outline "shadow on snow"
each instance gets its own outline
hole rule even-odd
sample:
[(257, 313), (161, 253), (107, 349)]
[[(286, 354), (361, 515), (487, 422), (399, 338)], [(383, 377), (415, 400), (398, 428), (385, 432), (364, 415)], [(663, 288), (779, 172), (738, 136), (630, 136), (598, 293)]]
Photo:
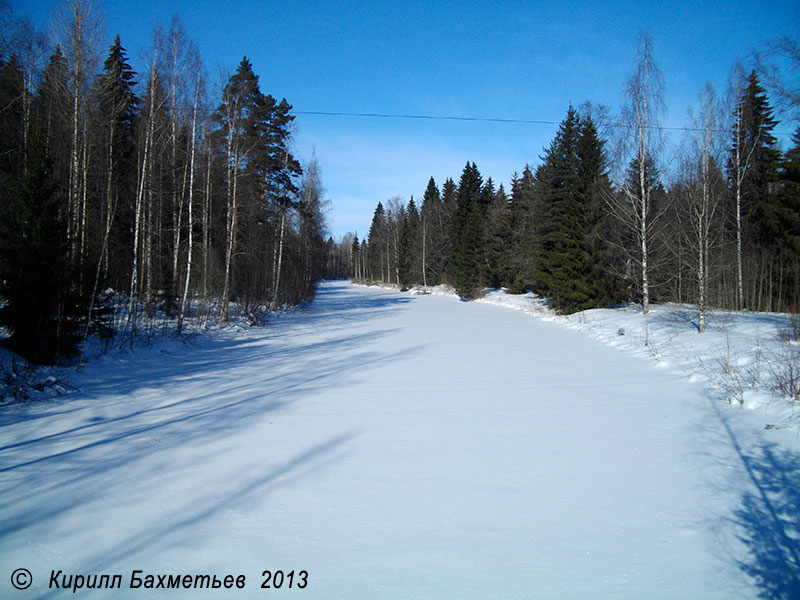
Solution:
[(715, 433), (727, 439), (733, 451), (727, 458), (720, 459), (729, 467), (728, 473), (738, 473), (735, 477), (721, 484), (719, 491), (738, 497), (737, 507), (723, 521), (727, 523), (726, 530), (732, 525), (731, 534), (744, 546), (744, 556), (731, 556), (737, 567), (754, 582), (760, 598), (772, 600), (800, 600), (800, 453), (792, 449), (779, 447), (757, 435), (750, 436), (748, 432), (737, 432), (731, 423), (730, 416), (721, 409), (716, 401), (711, 401), (722, 428)]
[[(373, 345), (398, 330), (379, 328), (380, 318), (401, 309), (410, 298), (361, 290), (340, 282), (321, 286), (316, 300), (308, 307), (280, 317), (269, 327), (250, 330), (236, 336), (201, 337), (195, 345), (174, 354), (151, 351), (134, 353), (110, 369), (107, 364), (88, 369), (82, 392), (47, 405), (20, 407), (3, 412), (0, 428), (4, 442), (0, 448), (0, 541), (25, 530), (30, 537), (47, 532), (54, 537), (72, 511), (79, 511), (104, 498), (122, 497), (130, 487), (157, 484), (159, 477), (172, 477), (177, 469), (197, 468), (210, 455), (209, 442), (221, 440), (263, 419), (272, 418), (313, 393), (357, 381), (361, 372), (414, 353), (419, 347), (409, 347), (396, 352), (381, 351)], [(156, 528), (145, 526), (85, 565), (87, 572), (96, 572), (134, 554), (146, 552), (155, 544), (197, 543), (194, 525), (217, 513), (332, 465), (346, 455), (348, 445), (359, 432), (335, 432), (324, 442), (312, 444), (280, 462), (266, 460), (264, 471), (257, 474), (233, 464), (222, 480), (204, 495), (201, 489), (174, 514), (162, 515)], [(31, 427), (27, 436), (13, 438), (14, 426), (30, 418), (43, 419), (44, 430)], [(192, 465), (177, 463), (173, 454), (184, 449), (192, 456)], [(72, 413), (70, 426), (59, 428), (59, 417), (68, 412)], [(355, 322), (360, 323), (357, 334), (349, 331)]]

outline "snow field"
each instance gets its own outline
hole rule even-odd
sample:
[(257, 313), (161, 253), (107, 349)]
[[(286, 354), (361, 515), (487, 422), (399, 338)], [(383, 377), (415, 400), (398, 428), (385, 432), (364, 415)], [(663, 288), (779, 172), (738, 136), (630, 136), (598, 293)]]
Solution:
[[(245, 573), (248, 588), (225, 592), (169, 591), (163, 597), (264, 598), (260, 575), (264, 569), (308, 570), (308, 588), (271, 590), (269, 596), (315, 598), (751, 598), (769, 589), (789, 590), (797, 521), (787, 509), (798, 499), (798, 454), (787, 433), (754, 427), (754, 411), (733, 410), (673, 369), (588, 338), (583, 331), (484, 303), (464, 303), (442, 295), (415, 296), (332, 281), (322, 285), (312, 306), (275, 319), (269, 327), (215, 333), (186, 346), (177, 343), (91, 364), (74, 382), (82, 393), (45, 404), (16, 407), (0, 414), (0, 595), (14, 594), (7, 575), (20, 566), (33, 572), (35, 597), (60, 597), (45, 586), (51, 569), (72, 573)], [(76, 598), (144, 597), (142, 590), (78, 591)]]

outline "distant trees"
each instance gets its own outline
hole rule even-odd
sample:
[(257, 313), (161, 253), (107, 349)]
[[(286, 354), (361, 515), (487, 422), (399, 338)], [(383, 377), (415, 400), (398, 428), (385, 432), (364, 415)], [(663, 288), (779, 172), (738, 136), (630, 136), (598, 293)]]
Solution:
[[(786, 152), (781, 153), (773, 133), (777, 123), (758, 74), (737, 69), (727, 99), (720, 100), (710, 85), (702, 88), (698, 108), (690, 114), (685, 139), (675, 157), (666, 156), (660, 137), (664, 82), (654, 59), (652, 39), (645, 34), (639, 36), (636, 62), (625, 88), (627, 103), (619, 118), (611, 122), (603, 109), (587, 103), (580, 110), (571, 106), (537, 167), (528, 166), (512, 177), (509, 194), (483, 178), (475, 162), (466, 163), (457, 184), (450, 178), (440, 187), (430, 177), (419, 206), (412, 200), (400, 210), (387, 211), (379, 202), (366, 243), (348, 243), (352, 277), (359, 280), (428, 285), (448, 282), (464, 300), (475, 297), (483, 287), (505, 287), (514, 293), (530, 290), (549, 299), (556, 310), (566, 313), (623, 301), (638, 301), (646, 314), (651, 301), (694, 302), (698, 307), (698, 330), (705, 330), (709, 307), (797, 311), (800, 301), (800, 129)], [(793, 40), (779, 40), (765, 57), (792, 56)], [(614, 146), (598, 132), (597, 115), (619, 134)], [(770, 70), (771, 86), (780, 89), (784, 103), (794, 98), (791, 84), (781, 84)], [(658, 164), (678, 164), (665, 176)], [(398, 244), (391, 231), (401, 231)]]
[(146, 73), (139, 75), (131, 68), (120, 35), (115, 36), (102, 60), (103, 18), (91, 0), (64, 0), (56, 17), (58, 41), (52, 45), (26, 22), (15, 19), (5, 3), (0, 5), (4, 27), (0, 48), (0, 216), (0, 307), (0, 321), (9, 333), (5, 343), (33, 362), (54, 362), (73, 353), (80, 338), (95, 331), (111, 332), (108, 310), (112, 303), (117, 309), (114, 324), (120, 344), (129, 343), (149, 318), (161, 313), (177, 317), (178, 328), (193, 319), (228, 318), (234, 305), (254, 318), (261, 309), (295, 303), (311, 295), (326, 266), (324, 195), (318, 163), (313, 158), (305, 172), (291, 150), (292, 105), (262, 92), (251, 64), (245, 57), (226, 83), (217, 109), (211, 111), (202, 59), (176, 16), (166, 31), (156, 30)]

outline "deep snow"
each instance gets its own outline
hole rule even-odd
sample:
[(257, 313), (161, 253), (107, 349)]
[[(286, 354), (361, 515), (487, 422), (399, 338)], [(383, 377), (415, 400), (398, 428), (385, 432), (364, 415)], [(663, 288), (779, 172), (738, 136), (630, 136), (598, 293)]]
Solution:
[[(795, 429), (765, 430), (763, 410), (742, 410), (724, 402), (699, 378), (687, 380), (676, 360), (652, 361), (602, 339), (604, 316), (588, 314), (580, 321), (539, 318), (484, 303), (461, 303), (451, 296), (406, 294), (334, 282), (323, 284), (312, 306), (277, 318), (269, 327), (225, 331), (93, 363), (72, 381), (81, 391), (47, 403), (7, 407), (0, 415), (0, 596), (49, 598), (74, 594), (46, 589), (51, 570), (80, 574), (122, 574), (125, 589), (133, 569), (155, 574), (245, 574), (246, 590), (160, 591), (158, 597), (217, 598), (649, 598), (796, 598), (800, 589), (800, 446)], [(264, 569), (309, 572), (307, 589), (259, 590)], [(76, 598), (149, 597), (147, 590), (77, 591)], [(16, 568), (29, 568), (35, 581), (27, 593), (11, 589), (9, 577)]]

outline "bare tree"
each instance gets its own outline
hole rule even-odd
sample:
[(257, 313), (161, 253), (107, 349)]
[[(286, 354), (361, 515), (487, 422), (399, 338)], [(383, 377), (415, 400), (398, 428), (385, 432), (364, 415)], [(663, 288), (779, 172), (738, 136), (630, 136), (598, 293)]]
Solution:
[(99, 63), (100, 47), (104, 30), (104, 17), (92, 0), (65, 0), (56, 10), (52, 22), (53, 36), (64, 52), (68, 68), (68, 89), (70, 94), (72, 119), (70, 164), (69, 205), (70, 212), (69, 229), (73, 259), (82, 260), (85, 251), (87, 210), (86, 204), (87, 168), (84, 160), (86, 139), (86, 106), (91, 79)]
[(699, 314), (699, 330), (702, 334), (706, 329), (710, 260), (711, 250), (719, 239), (721, 228), (715, 227), (716, 219), (722, 200), (722, 178), (719, 166), (723, 146), (720, 123), (722, 117), (719, 103), (711, 83), (706, 83), (701, 92), (699, 102), (699, 113), (696, 117), (690, 109), (689, 118), (691, 136), (688, 153), (685, 157), (686, 190), (687, 206), (692, 240), (696, 253), (697, 302)]
[(777, 107), (785, 111), (793, 119), (800, 119), (800, 33), (793, 36), (785, 35), (769, 41), (762, 50), (754, 52), (753, 56), (756, 69), (769, 90), (772, 96), (777, 102)]
[(194, 193), (195, 163), (197, 139), (197, 133), (198, 111), (200, 107), (201, 92), (204, 88), (204, 76), (198, 65), (195, 72), (195, 82), (190, 137), (190, 157), (188, 169), (189, 173), (188, 196), (188, 211), (187, 220), (188, 226), (187, 241), (188, 245), (184, 286), (177, 326), (179, 331), (181, 330), (186, 308), (189, 291), (192, 268), (194, 242), (193, 238), (194, 214)]
[[(46, 36), (32, 25), (29, 19), (26, 17), (19, 20), (15, 20), (7, 25), (10, 32), (8, 43), (11, 47), (21, 70), (23, 79), (22, 96), (22, 131), (23, 153), (23, 170), (27, 164), (31, 119), (31, 111), (34, 94), (38, 84), (39, 77), (43, 70), (48, 50), (48, 45)], [(5, 53), (0, 48), (0, 57)], [(1, 23), (0, 28), (5, 27)]]
[[(641, 302), (644, 315), (649, 312), (650, 294), (650, 241), (663, 213), (654, 213), (649, 182), (650, 168), (660, 141), (659, 116), (664, 113), (663, 88), (663, 77), (653, 58), (651, 37), (644, 31), (637, 36), (639, 47), (633, 73), (626, 83), (625, 93), (628, 102), (621, 117), (628, 131), (620, 157), (620, 170), (624, 171), (622, 164), (631, 164), (635, 170), (635, 177), (622, 177), (621, 189), (624, 195), (621, 199), (616, 197), (609, 199), (609, 206), (616, 217), (631, 234), (637, 245), (636, 253), (640, 267)], [(632, 161), (628, 163), (627, 157), (632, 157)]]
[[(192, 158), (179, 156), (180, 137), (179, 130), (191, 120), (197, 121), (190, 114), (189, 107), (195, 107), (193, 97), (197, 89), (197, 78), (201, 69), (199, 52), (195, 43), (189, 39), (179, 15), (175, 14), (172, 18), (167, 33), (158, 41), (161, 45), (159, 70), (165, 83), (167, 111), (169, 116), (169, 122), (170, 192), (170, 201), (172, 221), (172, 290), (177, 291), (179, 284), (179, 261), (184, 212), (184, 208), (187, 198), (190, 173), (189, 164)], [(190, 147), (194, 143), (190, 139), (186, 141)], [(194, 150), (187, 148), (187, 155)]]

